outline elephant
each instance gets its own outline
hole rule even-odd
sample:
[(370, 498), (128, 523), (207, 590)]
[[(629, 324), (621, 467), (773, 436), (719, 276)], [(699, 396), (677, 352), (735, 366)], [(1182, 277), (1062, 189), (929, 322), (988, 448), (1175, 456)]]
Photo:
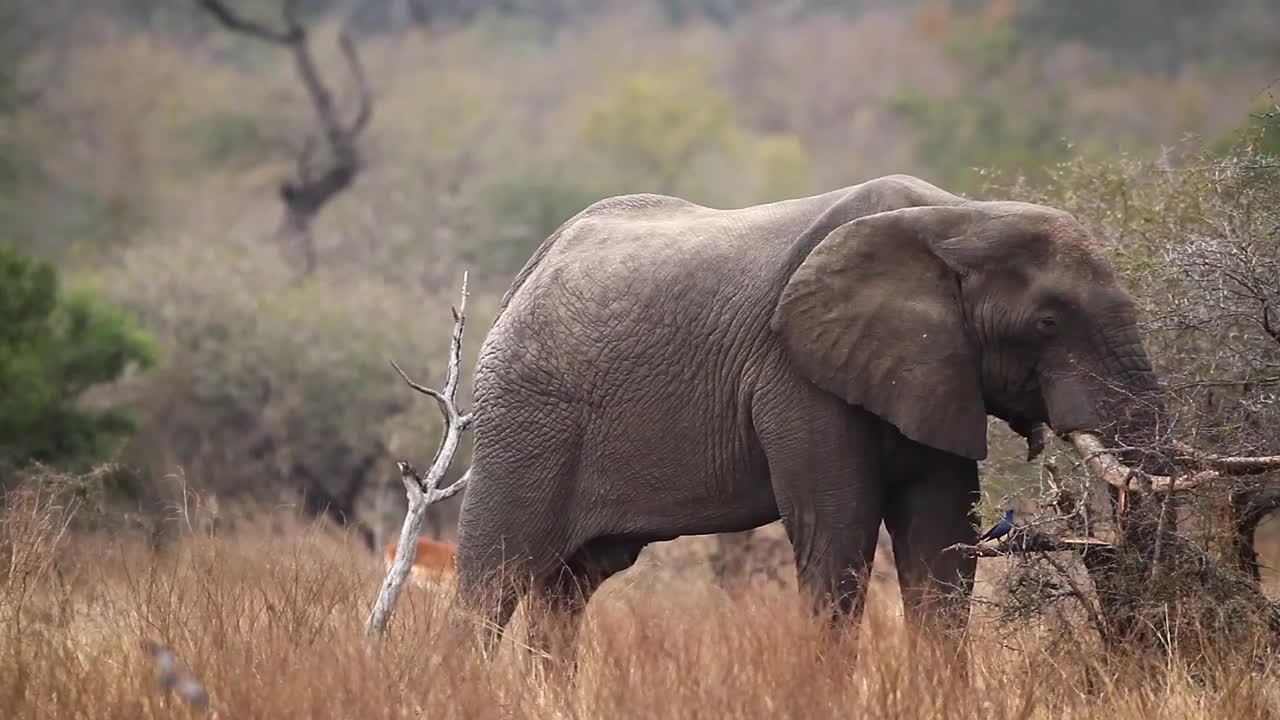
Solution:
[(955, 637), (967, 627), (977, 559), (948, 548), (977, 540), (978, 462), (986, 458), (988, 415), (1003, 421), (1031, 441), (1038, 431), (1126, 432), (1152, 422), (1159, 402), (1133, 402), (1153, 395), (1157, 382), (1138, 333), (1136, 307), (1090, 233), (1070, 213), (1032, 203), (968, 200), (910, 175), (890, 175), (813, 196), (736, 209), (713, 209), (668, 195), (638, 194), (602, 199), (567, 221), (539, 246), (503, 296), (474, 370), (473, 463), (460, 513), (457, 558), (458, 602), (485, 619), (485, 647), (492, 651), (521, 599), (542, 599), (571, 644), (588, 600), (607, 578), (633, 565), (645, 545), (690, 535), (738, 532), (781, 519), (793, 550), (798, 586), (830, 623), (859, 619), (881, 522), (890, 534), (907, 621)]

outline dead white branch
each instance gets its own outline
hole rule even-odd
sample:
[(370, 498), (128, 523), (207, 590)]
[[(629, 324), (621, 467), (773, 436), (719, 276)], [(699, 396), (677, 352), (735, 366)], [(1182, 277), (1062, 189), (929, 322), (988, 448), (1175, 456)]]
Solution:
[(382, 584), (366, 624), (366, 638), (373, 643), (381, 638), (413, 565), (419, 537), (429, 506), (452, 496), (464, 488), (470, 475), (466, 474), (456, 482), (444, 488), (438, 488), (452, 461), (463, 433), (471, 426), (471, 415), (460, 413), (455, 400), (460, 378), (461, 353), (467, 297), (467, 273), (463, 273), (460, 307), (453, 310), (454, 323), (446, 381), (442, 390), (438, 391), (413, 382), (393, 361), (392, 365), (410, 387), (435, 399), (445, 420), (444, 435), (436, 456), (426, 474), (422, 475), (407, 462), (401, 461), (397, 464), (408, 499), (408, 507), (394, 560)]
[(1107, 450), (1100, 438), (1090, 433), (1076, 432), (1069, 437), (1071, 443), (1084, 462), (1091, 475), (1123, 491), (1148, 491), (1162, 493), (1191, 490), (1230, 476), (1256, 474), (1272, 470), (1280, 470), (1280, 456), (1248, 457), (1234, 457), (1184, 454), (1178, 459), (1182, 463), (1201, 468), (1185, 475), (1173, 476), (1152, 475), (1126, 466)]

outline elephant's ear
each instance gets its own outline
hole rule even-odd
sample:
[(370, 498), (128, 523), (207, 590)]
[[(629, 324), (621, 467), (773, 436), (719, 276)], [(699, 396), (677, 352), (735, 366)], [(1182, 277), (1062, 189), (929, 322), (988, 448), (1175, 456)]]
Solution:
[(939, 254), (962, 253), (971, 228), (982, 219), (973, 208), (932, 206), (902, 209), (876, 214), (839, 226), (818, 243), (794, 272), (780, 296), (770, 325), (782, 338), (794, 365), (815, 384), (883, 418), (912, 440), (977, 461), (986, 458), (986, 413), (980, 381), (979, 361), (966, 329), (958, 271)]

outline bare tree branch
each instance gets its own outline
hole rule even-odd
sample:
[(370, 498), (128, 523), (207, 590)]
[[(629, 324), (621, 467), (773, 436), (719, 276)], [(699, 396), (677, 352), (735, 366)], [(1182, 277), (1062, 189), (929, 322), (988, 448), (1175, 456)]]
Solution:
[(1280, 376), (1273, 377), (1263, 377), (1251, 379), (1196, 380), (1182, 383), (1168, 387), (1170, 391), (1175, 392), (1192, 388), (1211, 387), (1229, 387), (1248, 386), (1259, 387), (1280, 384)]
[(1190, 490), (1221, 479), (1226, 476), (1255, 474), (1280, 469), (1280, 456), (1255, 457), (1257, 458), (1211, 456), (1183, 459), (1196, 461), (1199, 466), (1212, 468), (1177, 477), (1152, 475), (1128, 467), (1116, 459), (1097, 436), (1089, 433), (1077, 432), (1070, 435), (1070, 440), (1092, 475), (1122, 491), (1147, 490), (1158, 493)]
[(344, 27), (339, 33), (339, 45), (347, 61), (357, 95), (357, 113), (348, 128), (348, 133), (352, 135), (358, 135), (364, 130), (372, 116), (373, 105), (371, 92), (363, 65), (355, 46), (348, 28)]
[(447, 409), (448, 403), (444, 395), (440, 392), (428, 387), (422, 385), (410, 379), (404, 371), (396, 364), (394, 360), (389, 361), (393, 367), (411, 388), (434, 399), (439, 405), (443, 414), (448, 415)]
[(323, 80), (312, 52), (309, 33), (298, 17), (298, 0), (283, 0), (282, 13), (284, 28), (278, 30), (245, 18), (234, 12), (221, 0), (197, 0), (198, 4), (229, 30), (279, 45), (289, 50), (328, 150), (328, 165), (316, 173), (312, 163), (313, 145), (308, 139), (298, 160), (295, 176), (280, 183), (279, 194), (285, 206), (285, 217), (281, 229), (282, 235), (301, 244), (304, 276), (314, 272), (317, 262), (310, 230), (313, 219), (331, 199), (350, 185), (362, 168), (356, 141), (368, 125), (373, 113), (373, 98), (362, 63), (348, 27), (342, 28), (339, 35), (339, 46), (346, 61), (355, 87), (357, 105), (354, 117), (348, 123), (341, 118), (331, 90)]
[(1193, 467), (1205, 468), (1217, 471), (1225, 475), (1253, 475), (1280, 469), (1280, 456), (1225, 456), (1200, 452), (1184, 444), (1178, 443), (1174, 447), (1180, 454), (1174, 457), (1175, 462)]
[[(221, 0), (197, 0), (198, 4), (206, 10), (228, 30), (248, 35), (264, 41), (285, 45), (291, 45), (299, 41), (297, 34), (299, 27), (289, 22), (284, 30), (277, 30), (255, 21), (244, 18), (232, 10)], [(293, 18), (293, 13), (288, 9), (295, 4), (295, 0), (285, 0), (285, 19)]]
[(399, 461), (398, 466), (408, 499), (408, 507), (394, 560), (381, 586), (366, 624), (366, 640), (375, 644), (382, 636), (414, 562), (419, 537), (429, 505), (448, 498), (465, 488), (470, 473), (443, 489), (438, 487), (453, 459), (462, 435), (470, 425), (472, 415), (459, 412), (455, 400), (460, 378), (461, 354), (467, 296), (467, 273), (463, 274), (460, 306), (452, 311), (454, 322), (446, 380), (443, 391), (432, 390), (413, 381), (393, 362), (393, 366), (410, 387), (437, 400), (445, 420), (444, 436), (435, 458), (424, 477), (406, 461)]
[(1090, 549), (1112, 549), (1112, 543), (1094, 537), (1078, 536), (1055, 537), (1026, 528), (1017, 527), (999, 544), (987, 545), (983, 544), (973, 545), (958, 543), (947, 547), (944, 551), (958, 551), (975, 557), (1004, 557), (1021, 554), (1055, 552), (1079, 552)]

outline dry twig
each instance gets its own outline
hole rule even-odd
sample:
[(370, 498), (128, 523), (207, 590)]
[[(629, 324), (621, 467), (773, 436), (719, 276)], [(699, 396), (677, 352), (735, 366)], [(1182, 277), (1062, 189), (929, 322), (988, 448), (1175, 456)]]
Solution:
[(1176, 461), (1200, 469), (1186, 475), (1176, 476), (1151, 475), (1126, 466), (1113, 456), (1098, 436), (1088, 433), (1071, 433), (1070, 441), (1083, 460), (1091, 475), (1125, 492), (1143, 490), (1160, 493), (1187, 491), (1229, 476), (1250, 475), (1280, 469), (1280, 456), (1246, 457), (1233, 457), (1209, 455), (1198, 456), (1185, 452)]

